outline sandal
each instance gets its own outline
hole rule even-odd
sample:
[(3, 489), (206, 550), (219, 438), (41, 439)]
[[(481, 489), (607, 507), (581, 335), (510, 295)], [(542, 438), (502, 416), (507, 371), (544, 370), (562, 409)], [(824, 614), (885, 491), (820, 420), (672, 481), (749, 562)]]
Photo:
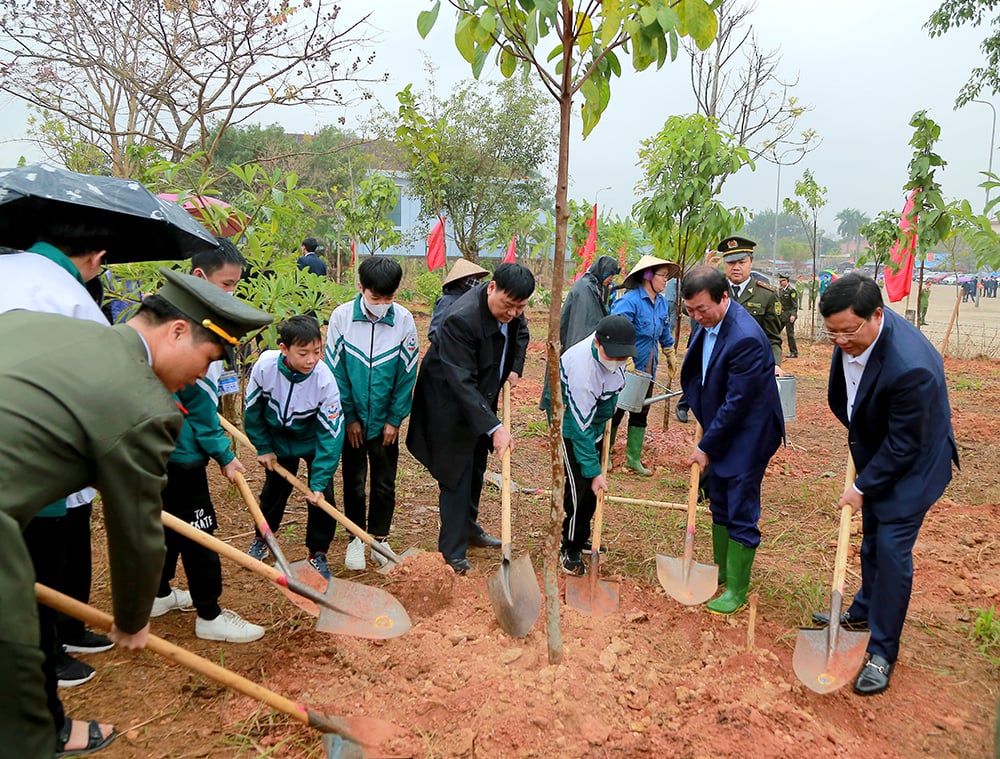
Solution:
[(57, 748), (56, 757), (70, 757), (87, 755), (104, 749), (113, 741), (117, 734), (115, 729), (105, 738), (101, 731), (100, 724), (97, 720), (88, 720), (87, 743), (86, 748), (70, 749), (65, 748), (71, 737), (74, 720), (66, 718), (57, 736)]

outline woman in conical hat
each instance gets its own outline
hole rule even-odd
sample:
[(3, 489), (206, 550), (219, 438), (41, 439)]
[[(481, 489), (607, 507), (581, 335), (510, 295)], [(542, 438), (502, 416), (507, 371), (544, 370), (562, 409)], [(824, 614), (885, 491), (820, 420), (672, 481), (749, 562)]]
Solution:
[(440, 326), (455, 300), (478, 283), (483, 278), (490, 274), (488, 270), (464, 258), (459, 258), (452, 267), (442, 284), (442, 294), (436, 301), (433, 308), (431, 322), (428, 329), (428, 339), (433, 340), (434, 335)]
[[(614, 302), (610, 313), (627, 316), (635, 327), (637, 356), (635, 364), (637, 370), (655, 376), (658, 362), (657, 342), (662, 349), (673, 371), (676, 361), (671, 326), (672, 322), (671, 305), (663, 294), (668, 282), (678, 276), (680, 271), (677, 264), (651, 255), (644, 255), (624, 279), (625, 294)], [(648, 406), (640, 413), (629, 413), (626, 468), (646, 476), (653, 474), (640, 461), (647, 423)], [(624, 410), (616, 410), (612, 424), (612, 441), (624, 414)], [(654, 386), (650, 384), (648, 398)]]

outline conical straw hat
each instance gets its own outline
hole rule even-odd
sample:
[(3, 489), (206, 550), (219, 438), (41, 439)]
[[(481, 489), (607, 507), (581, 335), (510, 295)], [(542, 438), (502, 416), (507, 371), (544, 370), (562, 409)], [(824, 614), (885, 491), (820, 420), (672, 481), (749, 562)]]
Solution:
[(470, 276), (481, 278), (489, 275), (489, 271), (464, 258), (459, 258), (452, 267), (442, 284), (443, 286), (448, 284)]
[(624, 281), (624, 287), (628, 289), (633, 289), (640, 286), (643, 280), (643, 273), (649, 269), (656, 269), (668, 267), (669, 271), (668, 279), (677, 277), (680, 273), (680, 269), (678, 265), (672, 262), (650, 255), (644, 255), (633, 268)]

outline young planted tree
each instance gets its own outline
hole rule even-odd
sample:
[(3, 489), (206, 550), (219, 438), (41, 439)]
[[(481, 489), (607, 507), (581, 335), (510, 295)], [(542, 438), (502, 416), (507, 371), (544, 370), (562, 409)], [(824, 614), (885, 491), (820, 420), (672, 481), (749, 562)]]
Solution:
[(746, 165), (753, 167), (748, 150), (737, 143), (733, 136), (721, 130), (713, 120), (701, 115), (669, 117), (657, 135), (642, 142), (639, 152), (639, 164), (645, 174), (635, 189), (641, 196), (633, 208), (633, 214), (651, 242), (657, 255), (677, 260), (683, 273), (704, 258), (704, 254), (720, 239), (743, 226), (743, 209), (726, 207), (716, 199), (725, 181)]
[(878, 280), (879, 267), (884, 265), (888, 259), (889, 253), (892, 246), (899, 238), (899, 213), (894, 210), (880, 212), (875, 219), (859, 226), (858, 234), (867, 240), (868, 246), (865, 252), (858, 256), (857, 263), (859, 267), (871, 262), (874, 266), (874, 278)]
[[(330, 0), (313, 0), (293, 7), (283, 0), (228, 0), (224, 2), (136, 0), (126, 3), (109, 3), (98, 0), (50, 0), (27, 3), (20, 0), (0, 0), (0, 92), (57, 115), (71, 140), (96, 147), (115, 176), (135, 176), (134, 146), (150, 146), (174, 163), (197, 152), (209, 166), (225, 128), (244, 122), (271, 105), (347, 105), (365, 95), (358, 85), (371, 80), (366, 73), (373, 60), (366, 35), (366, 17), (347, 19)], [(48, 138), (44, 131), (36, 134), (43, 143)]]
[[(714, 40), (718, 24), (715, 9), (718, 3), (696, 0), (448, 0), (457, 13), (455, 44), (477, 77), (492, 53), (505, 78), (520, 70), (534, 76), (558, 104), (559, 126), (554, 259), (547, 345), (550, 387), (559, 387), (559, 316), (561, 306), (568, 216), (569, 137), (574, 98), (582, 96), (583, 136), (590, 134), (610, 102), (612, 80), (621, 75), (620, 51), (631, 55), (633, 68), (638, 72), (676, 57), (681, 36), (690, 36), (702, 50)], [(552, 468), (551, 529), (546, 546), (544, 577), (548, 626), (548, 657), (551, 664), (561, 661), (562, 653), (557, 582), (557, 557), (561, 523), (564, 474), (561, 457), (563, 408), (560, 393), (552, 393), (550, 444)], [(425, 37), (437, 20), (442, 1), (434, 0), (432, 8), (418, 16), (418, 31)]]
[[(826, 205), (827, 188), (818, 184), (815, 180), (810, 170), (805, 170), (801, 179), (796, 182), (794, 192), (796, 200), (785, 198), (783, 202), (784, 212), (798, 218), (810, 244), (812, 260), (812, 279), (809, 287), (816, 287), (817, 277), (818, 237), (818, 218), (820, 210)], [(810, 337), (815, 338), (816, 320), (815, 299), (811, 298), (812, 303), (810, 323), (811, 328)]]

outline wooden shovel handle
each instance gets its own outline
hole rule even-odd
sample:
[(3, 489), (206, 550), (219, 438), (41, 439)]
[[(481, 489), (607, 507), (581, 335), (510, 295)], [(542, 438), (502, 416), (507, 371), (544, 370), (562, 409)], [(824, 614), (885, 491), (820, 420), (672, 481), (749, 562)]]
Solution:
[[(403, 561), (393, 551), (382, 544), (374, 541), (370, 534), (365, 531), (322, 497), (317, 500), (317, 506), (327, 513), (351, 533), (362, 540), (367, 545), (390, 561), (399, 564)], [(295, 489), (304, 494), (311, 497), (313, 493), (300, 479), (276, 462), (273, 463), (274, 471), (289, 482)], [(220, 424), (228, 433), (232, 435), (243, 445), (256, 451), (255, 447), (242, 431), (236, 427), (223, 416), (219, 415)]]
[[(501, 532), (502, 548), (506, 557), (509, 561), (510, 546), (512, 539), (511, 508), (511, 463), (510, 446), (508, 445), (501, 458), (501, 495), (502, 517)], [(509, 382), (505, 382), (502, 392), (502, 423), (511, 431), (510, 387)]]
[[(146, 647), (155, 653), (279, 711), (304, 724), (313, 726), (315, 716), (305, 706), (296, 703), (247, 679), (154, 635), (149, 633)], [(82, 621), (90, 627), (105, 632), (110, 631), (113, 621), (111, 616), (36, 582), (35, 587), (37, 600), (47, 606)]]
[(226, 558), (231, 560), (243, 567), (276, 583), (281, 584), (280, 579), (286, 577), (283, 573), (272, 567), (251, 557), (222, 540), (194, 527), (170, 513), (162, 512), (161, 517), (164, 525), (179, 534)]
[[(850, 544), (850, 526), (852, 511), (850, 504), (841, 507), (833, 582), (833, 589), (842, 595), (845, 586), (847, 556)], [(856, 480), (856, 469), (852, 457), (849, 452), (845, 474), (845, 491)]]
[[(603, 509), (606, 493), (605, 491), (600, 491), (597, 496), (594, 517), (594, 526), (591, 539), (592, 545), (592, 552), (599, 552), (601, 543), (603, 519)], [(612, 421), (610, 418), (605, 424), (602, 442), (601, 465), (601, 473), (606, 479), (607, 473), (607, 464), (610, 451)]]
[[(687, 519), (686, 530), (688, 534), (693, 534), (695, 526), (699, 487), (700, 483), (700, 467), (697, 462), (692, 462), (690, 470), (687, 511)], [(695, 422), (695, 435), (696, 445), (703, 435), (703, 431), (700, 422)]]

